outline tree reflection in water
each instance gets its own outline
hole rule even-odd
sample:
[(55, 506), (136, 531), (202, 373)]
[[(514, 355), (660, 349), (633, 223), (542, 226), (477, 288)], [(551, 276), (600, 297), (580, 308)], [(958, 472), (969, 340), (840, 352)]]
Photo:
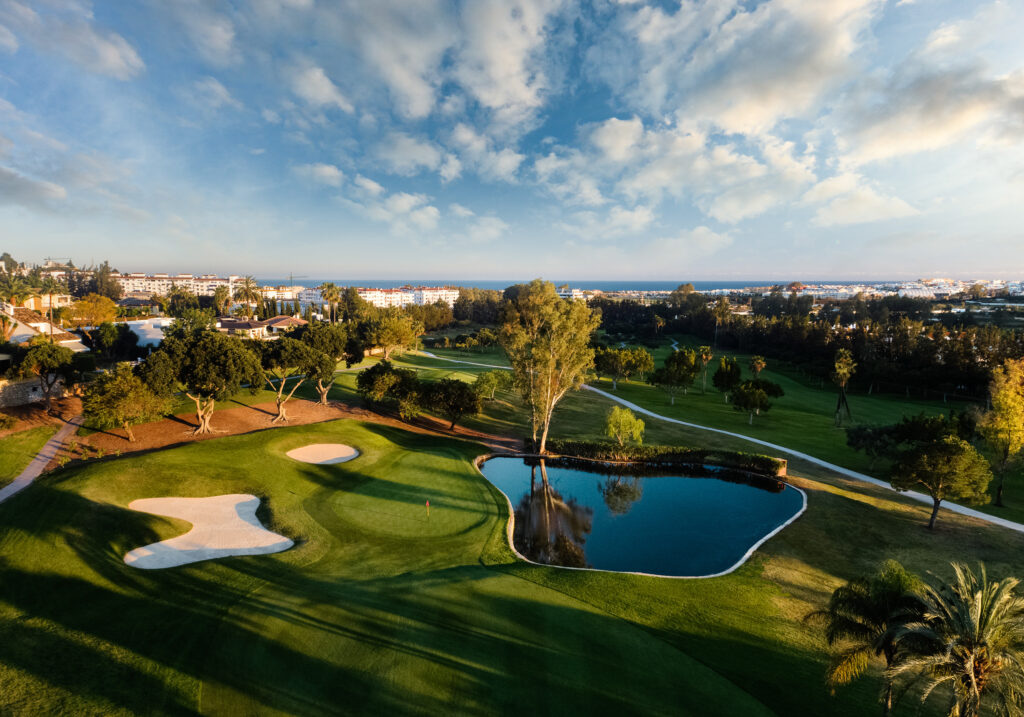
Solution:
[(537, 466), (531, 466), (530, 490), (521, 500), (515, 511), (513, 542), (520, 553), (534, 562), (571, 567), (588, 567), (583, 545), (592, 528), (593, 509), (579, 504), (572, 497), (567, 501), (549, 484), (545, 462), (539, 461), (541, 481), (537, 483)]
[(606, 505), (614, 515), (623, 515), (629, 512), (635, 502), (642, 498), (643, 490), (641, 478), (637, 476), (616, 476), (608, 479), (598, 485), (598, 489)]

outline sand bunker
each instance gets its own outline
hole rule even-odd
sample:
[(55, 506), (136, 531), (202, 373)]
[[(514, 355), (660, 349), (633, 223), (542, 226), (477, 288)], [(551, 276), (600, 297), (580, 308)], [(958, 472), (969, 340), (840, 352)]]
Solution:
[(249, 494), (233, 494), (201, 498), (166, 497), (135, 500), (128, 505), (132, 510), (181, 519), (192, 523), (192, 529), (186, 534), (132, 550), (124, 556), (124, 562), (132, 567), (146, 569), (168, 568), (205, 560), (224, 557), (276, 553), (292, 547), (294, 541), (265, 529), (255, 515), (261, 499)]
[(286, 452), (287, 456), (298, 461), (322, 465), (342, 463), (353, 459), (359, 455), (358, 451), (350, 446), (342, 444), (311, 444)]

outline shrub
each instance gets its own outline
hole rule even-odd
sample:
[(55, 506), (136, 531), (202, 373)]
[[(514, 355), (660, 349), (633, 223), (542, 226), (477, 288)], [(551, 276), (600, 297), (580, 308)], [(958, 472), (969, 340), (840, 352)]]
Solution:
[(696, 466), (711, 465), (770, 476), (786, 476), (787, 461), (766, 455), (731, 451), (671, 446), (643, 445), (631, 445), (619, 446), (610, 442), (605, 442), (552, 439), (548, 441), (548, 448), (552, 453), (600, 461), (642, 461), (652, 465), (685, 465)]
[(8, 430), (14, 427), (17, 421), (15, 418), (6, 414), (0, 413), (0, 430)]

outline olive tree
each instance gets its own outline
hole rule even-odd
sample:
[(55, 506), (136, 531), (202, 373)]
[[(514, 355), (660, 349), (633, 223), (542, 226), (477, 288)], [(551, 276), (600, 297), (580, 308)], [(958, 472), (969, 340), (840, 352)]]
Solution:
[(132, 426), (158, 419), (168, 411), (171, 403), (169, 397), (158, 395), (135, 374), (129, 363), (118, 363), (114, 369), (101, 375), (88, 386), (83, 399), (83, 414), (87, 426), (101, 429), (124, 428), (128, 442), (135, 442)]
[(954, 435), (949, 435), (939, 440), (921, 443), (906, 451), (892, 467), (890, 481), (893, 488), (899, 491), (905, 491), (916, 487), (922, 489), (932, 498), (933, 507), (928, 524), (928, 529), (933, 529), (942, 500), (949, 498), (973, 505), (982, 505), (989, 501), (988, 487), (993, 475), (987, 462), (968, 442)]

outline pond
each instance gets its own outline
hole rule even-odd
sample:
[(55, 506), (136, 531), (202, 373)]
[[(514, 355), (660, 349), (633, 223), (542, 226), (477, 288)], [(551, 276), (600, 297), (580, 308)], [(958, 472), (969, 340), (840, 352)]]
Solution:
[(766, 478), (750, 483), (709, 477), (612, 475), (544, 464), (532, 466), (521, 458), (499, 457), (487, 461), (480, 467), (484, 475), (509, 498), (514, 510), (513, 544), (520, 554), (536, 563), (670, 576), (709, 576), (730, 570), (743, 560), (751, 548), (800, 512), (804, 504), (804, 494), (792, 487)]

